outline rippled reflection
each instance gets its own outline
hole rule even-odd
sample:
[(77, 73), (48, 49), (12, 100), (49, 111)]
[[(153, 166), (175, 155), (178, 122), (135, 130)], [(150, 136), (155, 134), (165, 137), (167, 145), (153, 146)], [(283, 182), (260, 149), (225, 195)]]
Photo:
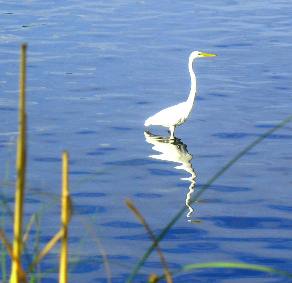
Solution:
[(196, 175), (191, 162), (192, 156), (187, 149), (187, 145), (182, 142), (181, 139), (176, 138), (172, 139), (165, 137), (154, 135), (148, 131), (144, 132), (145, 138), (148, 143), (153, 145), (152, 149), (160, 153), (148, 156), (154, 159), (169, 161), (181, 164), (173, 168), (180, 170), (183, 170), (189, 173), (191, 175), (189, 177), (181, 178), (181, 180), (185, 180), (190, 181), (189, 190), (186, 196), (186, 205), (189, 210), (186, 217), (190, 218), (194, 210), (191, 206), (191, 196), (194, 191), (195, 187), (195, 181)]

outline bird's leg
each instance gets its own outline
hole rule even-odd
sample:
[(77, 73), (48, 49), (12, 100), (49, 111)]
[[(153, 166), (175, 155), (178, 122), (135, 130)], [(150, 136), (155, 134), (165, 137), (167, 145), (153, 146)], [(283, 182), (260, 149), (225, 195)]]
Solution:
[(175, 126), (171, 126), (169, 129), (170, 133), (170, 139), (174, 139), (174, 136)]

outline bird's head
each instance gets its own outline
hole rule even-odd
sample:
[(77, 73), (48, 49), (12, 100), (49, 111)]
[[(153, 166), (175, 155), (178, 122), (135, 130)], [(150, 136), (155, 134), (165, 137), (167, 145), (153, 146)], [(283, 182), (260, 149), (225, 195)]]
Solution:
[(193, 51), (190, 55), (190, 60), (194, 60), (195, 58), (208, 57), (213, 57), (218, 55), (215, 54), (207, 53), (199, 51)]

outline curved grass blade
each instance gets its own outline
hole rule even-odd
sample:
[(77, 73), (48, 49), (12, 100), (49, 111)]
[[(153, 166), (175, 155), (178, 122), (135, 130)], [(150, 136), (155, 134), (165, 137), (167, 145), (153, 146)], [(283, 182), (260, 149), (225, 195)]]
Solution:
[[(290, 115), (275, 126), (269, 130), (264, 133), (248, 145), (223, 166), (214, 176), (210, 178), (206, 184), (201, 188), (201, 190), (196, 192), (191, 203), (195, 202), (202, 194), (209, 187), (222, 175), (244, 155), (258, 144), (271, 135), (276, 131), (282, 128), (287, 124), (292, 121), (292, 115)], [(126, 282), (128, 283), (133, 282), (133, 280), (145, 262), (155, 248), (156, 247), (152, 244), (144, 254), (133, 269)], [(164, 228), (160, 234), (156, 237), (157, 242), (161, 241), (165, 236), (170, 229), (185, 212), (187, 207), (183, 206)]]
[(29, 272), (32, 272), (39, 263), (49, 252), (62, 238), (64, 233), (62, 229), (60, 229), (51, 239), (46, 245), (39, 253), (35, 258), (31, 264), (29, 268)]
[[(135, 206), (133, 202), (129, 199), (127, 199), (126, 202), (126, 204), (128, 207), (133, 213), (141, 223), (144, 227), (153, 243), (153, 244), (156, 248), (158, 254), (162, 265), (164, 270), (164, 279), (165, 277), (167, 283), (173, 283), (172, 276), (171, 278), (171, 273), (168, 266), (167, 262), (157, 241), (156, 238), (155, 234), (153, 232), (143, 216), (140, 212)], [(154, 283), (154, 279), (153, 278), (148, 281), (152, 282), (150, 281), (152, 280)]]
[[(239, 269), (257, 271), (267, 273), (284, 276), (290, 278), (292, 278), (292, 274), (288, 272), (261, 265), (251, 264), (231, 262), (208, 262), (210, 263), (189, 264), (184, 266), (179, 270), (174, 272), (173, 275), (184, 272), (194, 271), (200, 269), (215, 269), (213, 268), (220, 269)], [(160, 276), (159, 280), (164, 278), (164, 276)]]
[(84, 223), (85, 227), (89, 234), (91, 234), (92, 240), (93, 238), (95, 242), (101, 255), (103, 264), (105, 269), (105, 271), (107, 278), (107, 283), (112, 283), (112, 274), (110, 266), (109, 258), (107, 253), (101, 241), (98, 236), (93, 230), (91, 225), (87, 223)]
[(23, 245), (23, 249), (24, 249), (29, 238), (29, 235), (32, 229), (32, 227), (35, 221), (36, 217), (36, 213), (34, 213), (30, 218), (29, 222), (28, 223), (25, 228), (25, 231), (23, 235), (23, 241), (22, 239)]

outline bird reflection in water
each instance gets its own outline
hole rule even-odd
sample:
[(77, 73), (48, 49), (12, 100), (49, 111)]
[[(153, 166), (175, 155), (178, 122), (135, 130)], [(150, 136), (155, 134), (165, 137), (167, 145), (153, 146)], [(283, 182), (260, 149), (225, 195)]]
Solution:
[(195, 181), (196, 175), (191, 163), (192, 155), (188, 152), (187, 147), (181, 140), (175, 137), (171, 138), (154, 135), (148, 131), (144, 132), (145, 138), (148, 143), (153, 145), (152, 149), (157, 152), (162, 153), (148, 156), (155, 159), (168, 161), (178, 163), (180, 163), (180, 165), (174, 167), (175, 169), (187, 171), (191, 175), (185, 178), (181, 178), (181, 180), (186, 180), (190, 182), (189, 190), (186, 196), (186, 200), (185, 202), (188, 209), (187, 217), (190, 218), (194, 210), (191, 206), (191, 196), (194, 191), (195, 187)]

